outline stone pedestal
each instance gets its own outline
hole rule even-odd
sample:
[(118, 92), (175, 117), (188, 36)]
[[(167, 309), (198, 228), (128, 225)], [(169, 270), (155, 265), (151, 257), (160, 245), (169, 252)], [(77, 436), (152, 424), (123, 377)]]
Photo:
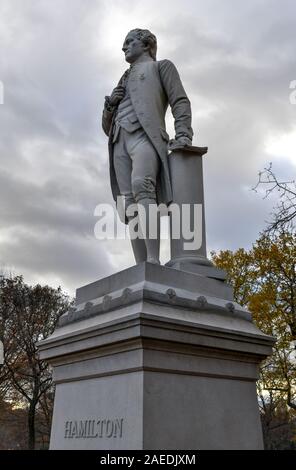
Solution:
[[(207, 259), (206, 244), (205, 215), (203, 178), (203, 155), (208, 151), (207, 147), (188, 146), (184, 148), (175, 150), (171, 152), (168, 159), (170, 171), (173, 196), (173, 203), (178, 207), (180, 212), (181, 232), (176, 238), (171, 238), (171, 259), (166, 265), (173, 268), (178, 263), (188, 263), (200, 265), (212, 266), (212, 263)], [(184, 236), (183, 229), (184, 227), (194, 233), (194, 237), (199, 246), (196, 248), (192, 243), (193, 237), (188, 239), (188, 235)], [(171, 236), (174, 232), (172, 224), (173, 215), (171, 218)]]
[(60, 324), (52, 336), (39, 344), (40, 355), (52, 365), (56, 390), (50, 449), (175, 449), (261, 449), (263, 444), (255, 384), (258, 376), (258, 365), (271, 351), (273, 339), (259, 331), (254, 325), (248, 312), (232, 301), (232, 291), (219, 276), (209, 278), (202, 274), (143, 263), (77, 290), (76, 308), (60, 318)]

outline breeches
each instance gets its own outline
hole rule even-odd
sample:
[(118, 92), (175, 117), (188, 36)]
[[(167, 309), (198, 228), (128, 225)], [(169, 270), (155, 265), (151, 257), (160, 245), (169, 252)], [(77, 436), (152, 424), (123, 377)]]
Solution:
[(126, 207), (145, 198), (156, 200), (156, 183), (160, 165), (160, 161), (157, 153), (142, 127), (131, 134), (121, 127), (118, 140), (114, 145), (113, 151), (114, 167), (120, 193), (125, 199)]

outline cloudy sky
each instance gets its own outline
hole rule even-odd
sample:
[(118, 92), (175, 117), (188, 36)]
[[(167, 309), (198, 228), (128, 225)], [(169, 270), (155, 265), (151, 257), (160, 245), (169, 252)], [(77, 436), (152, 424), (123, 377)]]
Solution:
[[(258, 172), (271, 161), (278, 175), (287, 178), (294, 178), (296, 166), (296, 106), (290, 103), (290, 82), (296, 79), (295, 45), (296, 33), (296, 5), (294, 0), (181, 0), (0, 0), (0, 81), (4, 87), (4, 102), (0, 107), (0, 267), (23, 274), (28, 283), (40, 282), (62, 287), (72, 294), (77, 287), (132, 265), (133, 259), (128, 241), (99, 241), (94, 238), (94, 210), (97, 204), (112, 202), (109, 186), (107, 140), (100, 127), (101, 112), (105, 95), (110, 93), (127, 66), (121, 50), (123, 40), (128, 30), (138, 27), (150, 29), (158, 37), (158, 59), (169, 58), (177, 66), (192, 105), (195, 144), (209, 147), (204, 166), (208, 250), (249, 247), (264, 227), (275, 200), (264, 200), (250, 189), (256, 184)], [(162, 261), (168, 259), (168, 242), (163, 242)], [(172, 130), (172, 122), (168, 117), (168, 130)]]

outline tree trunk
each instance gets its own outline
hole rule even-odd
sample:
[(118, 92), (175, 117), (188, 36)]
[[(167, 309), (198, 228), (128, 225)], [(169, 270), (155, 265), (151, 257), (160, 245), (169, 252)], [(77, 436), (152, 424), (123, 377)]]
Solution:
[(36, 403), (32, 401), (31, 401), (29, 406), (28, 415), (28, 449), (30, 450), (34, 450), (35, 448), (35, 421)]

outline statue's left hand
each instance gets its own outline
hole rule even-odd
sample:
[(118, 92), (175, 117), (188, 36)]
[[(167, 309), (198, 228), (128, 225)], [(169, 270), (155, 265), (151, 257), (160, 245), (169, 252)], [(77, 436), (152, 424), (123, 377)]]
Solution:
[(185, 136), (181, 136), (177, 139), (171, 139), (168, 145), (168, 150), (171, 151), (176, 149), (180, 149), (185, 147), (192, 146), (192, 142), (191, 139)]
[(179, 137), (176, 141), (178, 144), (186, 146), (191, 146), (192, 144), (192, 143), (191, 139), (185, 136), (180, 136), (182, 137)]

